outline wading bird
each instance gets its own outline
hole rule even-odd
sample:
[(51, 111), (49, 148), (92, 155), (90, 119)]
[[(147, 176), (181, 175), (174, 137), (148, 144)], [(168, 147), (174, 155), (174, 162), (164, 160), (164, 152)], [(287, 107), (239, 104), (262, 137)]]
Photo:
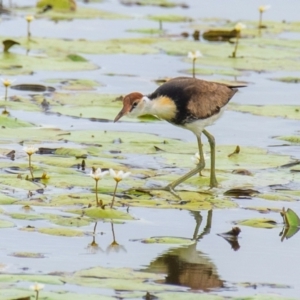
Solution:
[(207, 138), (210, 146), (211, 154), (210, 188), (217, 187), (217, 181), (215, 173), (215, 140), (213, 136), (205, 130), (205, 127), (211, 125), (221, 116), (224, 111), (225, 107), (237, 91), (237, 87), (244, 87), (242, 86), (234, 86), (211, 82), (189, 77), (178, 77), (170, 80), (159, 87), (150, 95), (146, 96), (138, 92), (131, 93), (125, 96), (123, 100), (123, 107), (113, 122), (117, 122), (122, 116), (136, 117), (149, 114), (157, 117), (177, 126), (190, 130), (196, 135), (197, 139), (200, 158), (196, 167), (186, 174), (166, 186), (162, 188), (152, 188), (156, 190), (165, 190), (175, 194), (174, 189), (175, 187), (203, 170), (205, 166), (204, 156), (201, 138), (202, 132)]

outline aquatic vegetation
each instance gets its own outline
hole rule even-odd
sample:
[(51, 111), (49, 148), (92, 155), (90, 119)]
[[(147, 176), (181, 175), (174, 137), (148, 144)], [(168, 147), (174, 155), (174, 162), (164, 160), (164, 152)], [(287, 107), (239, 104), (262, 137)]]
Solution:
[(34, 20), (34, 16), (32, 15), (27, 15), (25, 19), (26, 19), (27, 23), (27, 39), (30, 40), (31, 36), (30, 25), (33, 20)]
[(189, 51), (188, 54), (188, 59), (189, 57), (192, 61), (192, 66), (193, 74), (192, 72), (194, 79), (195, 77), (195, 63), (197, 59), (197, 58), (202, 57), (202, 55), (200, 51), (198, 50), (196, 51)]
[(234, 52), (233, 50), (232, 57), (235, 58), (236, 58), (236, 55), (238, 47), (238, 43), (241, 36), (241, 31), (246, 28), (246, 25), (242, 23), (238, 23), (235, 25), (235, 29), (237, 32), (235, 43)]
[(1, 78), (2, 83), (5, 88), (5, 93), (4, 100), (7, 101), (8, 97), (8, 89), (12, 84), (15, 81), (13, 80), (12, 80)]
[(95, 181), (95, 186), (96, 204), (98, 206), (103, 207), (103, 202), (101, 198), (99, 201), (98, 194), (98, 181), (102, 179), (105, 175), (109, 173), (108, 171), (101, 171), (101, 169), (99, 168), (95, 169), (94, 167), (89, 174)]
[(35, 300), (38, 300), (39, 298), (39, 292), (44, 289), (45, 285), (43, 284), (35, 283), (34, 285), (30, 286), (30, 289), (34, 291), (35, 291), (36, 295)]
[(23, 149), (27, 154), (28, 155), (28, 159), (29, 169), (31, 176), (31, 180), (33, 181), (34, 179), (32, 163), (31, 156), (39, 150), (39, 149), (33, 146), (24, 146)]
[(263, 13), (271, 8), (271, 5), (261, 5), (261, 7), (260, 5), (258, 9), (259, 11), (259, 20), (258, 27), (259, 29), (267, 27), (262, 24), (262, 19)]
[(115, 188), (113, 194), (112, 202), (111, 203), (110, 208), (113, 208), (114, 203), (117, 189), (119, 182), (128, 177), (131, 173), (132, 172), (126, 172), (122, 171), (122, 170), (117, 172), (112, 169), (109, 170), (111, 176), (114, 179), (116, 183)]

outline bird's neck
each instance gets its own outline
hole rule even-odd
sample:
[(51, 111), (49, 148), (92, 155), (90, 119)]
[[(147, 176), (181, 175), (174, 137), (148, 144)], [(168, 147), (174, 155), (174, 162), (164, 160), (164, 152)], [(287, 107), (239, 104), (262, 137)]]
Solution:
[(160, 96), (156, 98), (151, 99), (145, 96), (143, 99), (145, 102), (145, 108), (144, 113), (149, 114), (156, 116), (161, 119), (169, 121), (171, 120), (175, 117), (177, 110), (177, 108), (173, 100), (166, 96)]

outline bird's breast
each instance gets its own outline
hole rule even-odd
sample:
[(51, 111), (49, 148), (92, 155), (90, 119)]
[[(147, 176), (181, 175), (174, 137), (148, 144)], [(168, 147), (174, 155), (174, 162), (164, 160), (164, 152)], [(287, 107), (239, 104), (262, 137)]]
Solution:
[(160, 96), (157, 98), (152, 100), (151, 102), (151, 106), (150, 111), (151, 109), (151, 114), (155, 115), (161, 119), (165, 120), (170, 121), (175, 118), (175, 117), (177, 113), (177, 107), (175, 102), (170, 98), (166, 96)]

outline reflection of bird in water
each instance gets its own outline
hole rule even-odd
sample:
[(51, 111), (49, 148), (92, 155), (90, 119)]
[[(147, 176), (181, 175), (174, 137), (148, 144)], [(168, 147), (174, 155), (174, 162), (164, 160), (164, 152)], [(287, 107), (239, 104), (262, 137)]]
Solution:
[(167, 274), (165, 279), (164, 283), (190, 287), (192, 289), (206, 291), (214, 288), (220, 288), (224, 286), (224, 281), (220, 279), (217, 270), (217, 268), (207, 255), (197, 250), (197, 242), (210, 232), (212, 217), (212, 210), (209, 210), (207, 218), (206, 225), (202, 232), (199, 236), (198, 233), (202, 221), (202, 217), (199, 212), (191, 212), (196, 220), (196, 226), (193, 237), (196, 242), (188, 246), (182, 246), (178, 248), (172, 249), (160, 256), (154, 261), (152, 261), (145, 271), (149, 271), (155, 273)]
[(147, 96), (137, 92), (128, 94), (123, 100), (123, 108), (115, 118), (115, 122), (125, 115), (136, 117), (144, 115), (154, 115), (161, 119), (165, 120), (172, 124), (191, 131), (195, 134), (197, 138), (200, 158), (199, 162), (195, 168), (189, 172), (165, 187), (159, 189), (168, 191), (175, 194), (174, 189), (175, 187), (201, 171), (205, 166), (204, 156), (201, 138), (202, 133), (206, 136), (209, 142), (211, 151), (211, 166), (210, 187), (217, 187), (217, 182), (215, 172), (215, 140), (213, 136), (205, 130), (205, 127), (213, 124), (222, 114), (227, 104), (237, 91), (237, 87), (233, 86), (186, 77), (178, 77), (170, 80), (159, 87), (151, 94)]

